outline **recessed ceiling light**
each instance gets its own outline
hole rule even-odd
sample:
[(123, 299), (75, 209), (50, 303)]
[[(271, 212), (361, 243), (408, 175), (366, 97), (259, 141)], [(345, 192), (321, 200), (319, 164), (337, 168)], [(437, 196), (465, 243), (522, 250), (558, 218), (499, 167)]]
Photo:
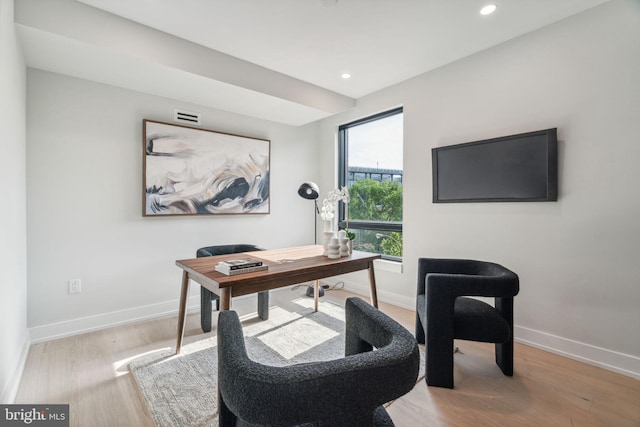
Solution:
[(480, 10), (480, 14), (483, 15), (489, 15), (493, 13), (496, 9), (497, 8), (495, 4), (490, 4), (485, 6)]
[(348, 73), (344, 73), (340, 76), (344, 79), (348, 79), (351, 78), (351, 74)]

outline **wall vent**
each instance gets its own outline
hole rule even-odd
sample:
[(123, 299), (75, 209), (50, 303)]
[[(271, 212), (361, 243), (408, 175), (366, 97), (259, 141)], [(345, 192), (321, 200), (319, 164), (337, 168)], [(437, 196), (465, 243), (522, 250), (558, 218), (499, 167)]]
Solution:
[(191, 112), (182, 110), (174, 109), (174, 121), (176, 122), (189, 124), (194, 125), (201, 125), (201, 113)]

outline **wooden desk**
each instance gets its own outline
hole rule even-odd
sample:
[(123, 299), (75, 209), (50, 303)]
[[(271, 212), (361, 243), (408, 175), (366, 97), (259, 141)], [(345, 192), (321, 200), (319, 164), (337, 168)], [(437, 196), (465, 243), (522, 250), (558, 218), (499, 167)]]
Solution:
[[(355, 251), (350, 256), (332, 259), (322, 255), (323, 250), (322, 246), (307, 246), (206, 257), (176, 261), (176, 265), (183, 269), (182, 286), (180, 300), (176, 349), (176, 354), (180, 354), (186, 318), (186, 308), (190, 279), (220, 296), (220, 310), (230, 310), (231, 296), (239, 296), (306, 282), (314, 281), (315, 295), (315, 310), (318, 310), (319, 279), (367, 269), (369, 273), (371, 302), (373, 306), (378, 307), (373, 261), (382, 257), (378, 254)], [(241, 258), (246, 256), (258, 259), (268, 266), (268, 270), (229, 276), (216, 272), (215, 267), (219, 261)]]

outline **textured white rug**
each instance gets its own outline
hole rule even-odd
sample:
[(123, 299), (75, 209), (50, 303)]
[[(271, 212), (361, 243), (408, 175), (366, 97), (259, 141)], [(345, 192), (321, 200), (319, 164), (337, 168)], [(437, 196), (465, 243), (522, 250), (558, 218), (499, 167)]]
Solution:
[[(129, 364), (129, 367), (157, 427), (181, 426), (202, 427), (218, 426), (217, 415), (217, 364), (216, 337), (211, 337), (183, 347), (181, 355), (176, 356), (167, 351), (143, 357)], [(339, 358), (344, 356), (344, 308), (329, 302), (321, 302), (319, 312), (313, 312), (313, 308), (301, 305), (297, 312), (289, 312), (279, 309), (277, 313), (270, 313), (270, 320), (250, 323), (243, 322), (247, 351), (252, 359), (275, 366)], [(423, 376), (424, 362), (422, 362), (419, 377)], [(301, 300), (301, 304), (308, 304), (310, 300)]]

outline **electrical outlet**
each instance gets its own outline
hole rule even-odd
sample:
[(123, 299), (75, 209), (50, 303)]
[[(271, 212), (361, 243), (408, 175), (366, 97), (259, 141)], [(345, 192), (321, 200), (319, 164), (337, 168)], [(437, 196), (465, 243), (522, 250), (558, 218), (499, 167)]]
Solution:
[(71, 294), (80, 293), (81, 291), (81, 280), (79, 279), (73, 279), (68, 281), (68, 293)]

